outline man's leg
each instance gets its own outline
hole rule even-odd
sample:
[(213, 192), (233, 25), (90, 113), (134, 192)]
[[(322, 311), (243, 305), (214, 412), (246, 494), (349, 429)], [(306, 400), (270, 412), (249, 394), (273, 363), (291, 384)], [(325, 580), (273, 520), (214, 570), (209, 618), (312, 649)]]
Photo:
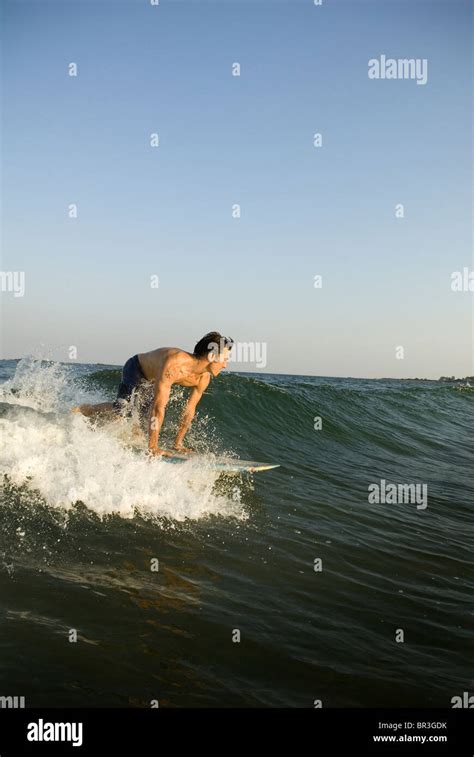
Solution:
[(76, 413), (80, 413), (86, 417), (105, 416), (115, 413), (114, 403), (109, 402), (106, 402), (93, 405), (89, 404), (85, 404), (72, 408), (71, 412)]
[(109, 402), (100, 403), (94, 405), (86, 404), (72, 408), (72, 412), (76, 413), (80, 413), (87, 417), (106, 417), (112, 414), (119, 414), (123, 409), (125, 404), (129, 402), (136, 382), (142, 375), (138, 360), (138, 355), (126, 361), (122, 370), (121, 381), (118, 390), (116, 399), (113, 403)]

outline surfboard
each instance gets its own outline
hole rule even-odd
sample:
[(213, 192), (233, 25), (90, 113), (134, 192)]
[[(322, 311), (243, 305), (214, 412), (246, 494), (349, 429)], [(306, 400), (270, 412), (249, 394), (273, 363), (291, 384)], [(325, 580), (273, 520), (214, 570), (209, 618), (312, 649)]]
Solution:
[(169, 450), (170, 456), (161, 455), (160, 460), (172, 464), (199, 463), (205, 468), (209, 470), (236, 474), (244, 472), (257, 472), (264, 471), (280, 467), (280, 465), (263, 462), (249, 461), (225, 457), (210, 455), (188, 454), (174, 452)]

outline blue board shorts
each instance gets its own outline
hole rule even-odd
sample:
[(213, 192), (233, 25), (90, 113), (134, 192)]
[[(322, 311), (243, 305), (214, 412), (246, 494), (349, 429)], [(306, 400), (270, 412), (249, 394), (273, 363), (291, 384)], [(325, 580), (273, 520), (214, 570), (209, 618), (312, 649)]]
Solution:
[(118, 390), (116, 399), (113, 404), (114, 408), (119, 410), (123, 408), (125, 404), (129, 402), (134, 391), (147, 380), (142, 370), (139, 361), (137, 354), (126, 361), (123, 367), (122, 372), (121, 381)]

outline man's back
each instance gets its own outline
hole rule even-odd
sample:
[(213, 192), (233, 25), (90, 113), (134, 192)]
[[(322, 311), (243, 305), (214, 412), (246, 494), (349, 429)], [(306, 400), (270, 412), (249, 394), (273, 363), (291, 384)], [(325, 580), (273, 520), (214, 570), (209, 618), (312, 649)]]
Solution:
[(154, 381), (164, 378), (164, 372), (168, 373), (173, 383), (177, 383), (183, 386), (196, 386), (200, 377), (193, 375), (192, 368), (194, 360), (191, 354), (178, 348), (170, 347), (163, 347), (144, 353), (140, 353), (138, 357), (141, 368), (147, 380)]

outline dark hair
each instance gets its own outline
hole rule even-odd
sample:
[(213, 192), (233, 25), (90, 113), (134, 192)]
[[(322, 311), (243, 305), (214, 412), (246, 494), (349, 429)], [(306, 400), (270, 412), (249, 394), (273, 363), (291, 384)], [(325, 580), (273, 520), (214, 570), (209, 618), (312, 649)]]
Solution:
[(224, 348), (232, 349), (233, 341), (231, 338), (222, 336), (219, 332), (209, 332), (201, 339), (197, 343), (194, 348), (194, 357), (205, 357), (211, 352), (216, 353), (216, 344), (219, 353), (223, 351)]

